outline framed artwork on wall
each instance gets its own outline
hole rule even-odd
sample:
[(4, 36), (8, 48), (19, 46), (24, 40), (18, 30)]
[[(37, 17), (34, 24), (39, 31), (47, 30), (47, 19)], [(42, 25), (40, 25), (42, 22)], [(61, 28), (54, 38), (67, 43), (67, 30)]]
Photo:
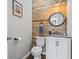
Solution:
[(22, 17), (23, 15), (23, 8), (22, 4), (16, 1), (13, 1), (13, 15), (18, 17)]

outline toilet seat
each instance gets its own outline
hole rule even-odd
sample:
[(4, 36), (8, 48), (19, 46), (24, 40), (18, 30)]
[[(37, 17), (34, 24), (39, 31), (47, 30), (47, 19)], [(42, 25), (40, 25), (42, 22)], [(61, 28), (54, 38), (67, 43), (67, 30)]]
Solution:
[(42, 51), (42, 48), (38, 46), (34, 46), (32, 49), (32, 52), (37, 53)]

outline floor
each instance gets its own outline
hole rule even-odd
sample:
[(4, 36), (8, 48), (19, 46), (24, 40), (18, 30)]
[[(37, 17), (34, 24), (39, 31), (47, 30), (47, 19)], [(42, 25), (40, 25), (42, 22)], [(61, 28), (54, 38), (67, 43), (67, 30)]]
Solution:
[[(25, 59), (34, 59), (34, 58), (31, 53), (30, 56), (27, 58)], [(42, 54), (40, 55), (42, 56), (41, 59), (46, 59), (46, 56)]]

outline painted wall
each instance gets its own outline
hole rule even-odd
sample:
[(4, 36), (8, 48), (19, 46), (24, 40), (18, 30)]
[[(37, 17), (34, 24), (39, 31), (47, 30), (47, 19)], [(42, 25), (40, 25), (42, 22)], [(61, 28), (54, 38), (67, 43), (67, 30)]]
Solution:
[(68, 1), (67, 4), (67, 20), (68, 18), (67, 23), (67, 32), (68, 36), (72, 37), (72, 0), (66, 0)]
[[(31, 47), (32, 43), (31, 45), (32, 41), (32, 0), (18, 0), (23, 6), (23, 17), (21, 18), (19, 18), (13, 15), (12, 12), (12, 0), (8, 0), (8, 36), (11, 36), (12, 40), (8, 40), (8, 59), (21, 59), (24, 55), (28, 53), (31, 48)], [(12, 39), (15, 37), (20, 37), (23, 39), (19, 41), (17, 41), (17, 42)]]

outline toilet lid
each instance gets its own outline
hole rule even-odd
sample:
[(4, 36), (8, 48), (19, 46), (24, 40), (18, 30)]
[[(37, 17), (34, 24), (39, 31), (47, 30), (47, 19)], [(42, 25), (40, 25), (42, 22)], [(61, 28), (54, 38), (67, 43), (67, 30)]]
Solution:
[(38, 46), (34, 46), (32, 49), (32, 52), (41, 52), (42, 50), (42, 48)]

